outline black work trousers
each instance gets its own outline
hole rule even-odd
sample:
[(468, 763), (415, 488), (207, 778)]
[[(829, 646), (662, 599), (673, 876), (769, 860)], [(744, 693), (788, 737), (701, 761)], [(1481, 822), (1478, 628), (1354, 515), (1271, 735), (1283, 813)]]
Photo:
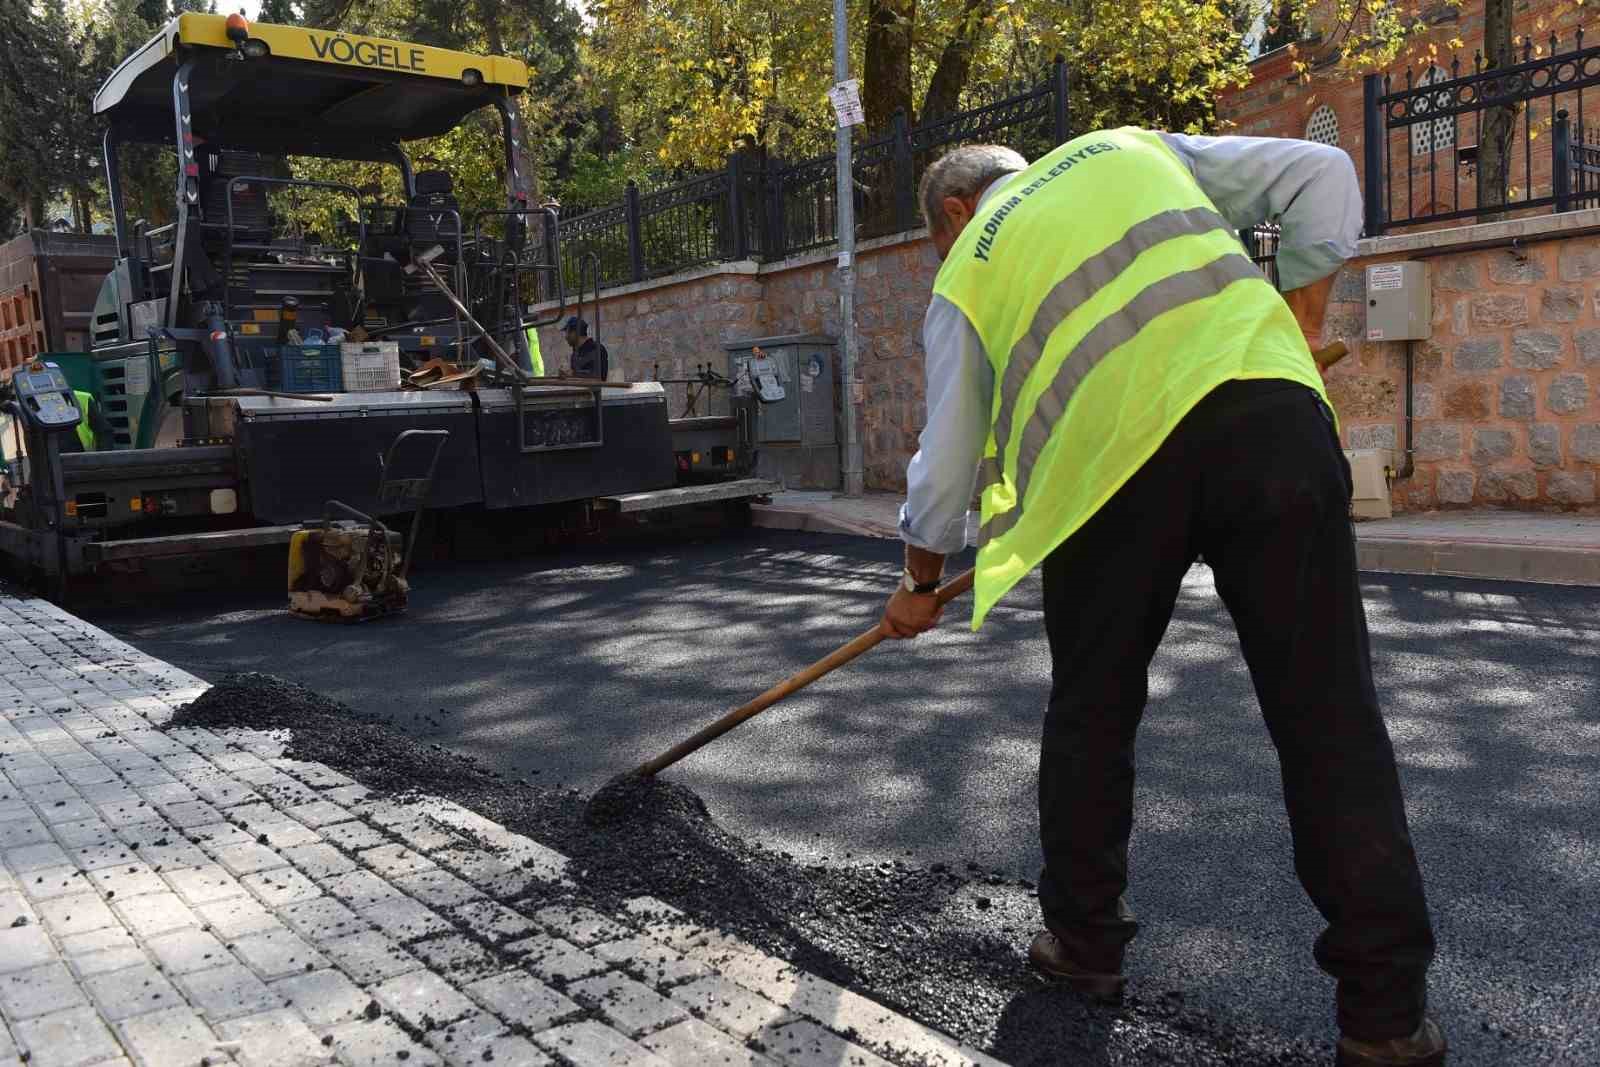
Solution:
[(1420, 1024), (1425, 1004), (1425, 973), (1435, 948), (1392, 750), (1372, 681), (1368, 636), (1348, 511), (1351, 480), (1328, 412), (1315, 392), (1295, 383), (1274, 380), (1227, 382), (1195, 407), (1152, 458), (1090, 521), (1048, 557), (1043, 566), (1045, 616), (1054, 672), (1043, 734), (1039, 794), (1044, 866), (1039, 895), (1047, 925), (1086, 967), (1114, 972), (1138, 927), (1124, 901), (1133, 804), (1135, 735), (1147, 700), (1147, 670), (1171, 617), (1185, 572), (1202, 556), (1230, 613), (1280, 765), (1298, 878), (1328, 925), (1315, 944), (1315, 961), (1337, 980), (1338, 1025), (1350, 1036), (1372, 1040), (1408, 1035)]

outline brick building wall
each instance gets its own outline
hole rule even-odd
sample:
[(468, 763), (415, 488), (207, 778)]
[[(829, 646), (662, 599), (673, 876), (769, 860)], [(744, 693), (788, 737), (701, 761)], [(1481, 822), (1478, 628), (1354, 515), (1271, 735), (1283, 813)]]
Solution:
[[(1360, 75), (1320, 62), (1332, 58), (1331, 46), (1313, 43), (1269, 52), (1251, 64), (1251, 83), (1222, 95), (1217, 109), (1226, 133), (1328, 140), (1323, 136), (1311, 136), (1312, 120), (1324, 106), (1332, 110), (1338, 145), (1350, 154), (1365, 189), (1363, 85)], [(1476, 200), (1475, 177), (1467, 167), (1458, 166), (1454, 148), (1415, 152), (1410, 130), (1402, 129), (1388, 134), (1388, 172), (1394, 219), (1474, 207)], [(1435, 25), (1387, 70), (1393, 89), (1405, 88), (1408, 66), (1415, 81), (1435, 65), (1447, 77), (1470, 74), (1483, 42), (1483, 4), (1477, 0), (1467, 0), (1459, 8), (1442, 5), (1434, 10)], [(1570, 93), (1534, 100), (1527, 114), (1517, 117), (1512, 199), (1551, 195), (1550, 123), (1555, 110), (1566, 108), (1577, 121), (1577, 95)], [(1548, 55), (1550, 34), (1558, 36), (1557, 52), (1571, 49), (1586, 9), (1565, 0), (1523, 0), (1514, 15), (1514, 34), (1530, 36), (1540, 55)], [(1461, 116), (1447, 133), (1457, 145), (1477, 143), (1476, 117), (1469, 113)], [(1524, 145), (1524, 117), (1532, 119), (1533, 141)], [(1295, 70), (1297, 60), (1310, 64), (1309, 79)], [(1585, 45), (1600, 42), (1600, 33), (1590, 32)], [(1425, 146), (1430, 132), (1418, 128)], [(1592, 112), (1600, 101), (1584, 100)], [(1326, 132), (1325, 120), (1318, 119), (1319, 132)]]

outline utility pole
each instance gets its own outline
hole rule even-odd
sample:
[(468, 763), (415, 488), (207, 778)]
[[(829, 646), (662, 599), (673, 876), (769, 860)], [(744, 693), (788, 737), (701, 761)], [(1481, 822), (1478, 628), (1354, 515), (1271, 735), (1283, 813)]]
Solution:
[[(864, 488), (863, 455), (858, 407), (863, 390), (857, 380), (857, 360), (855, 326), (855, 276), (854, 269), (855, 233), (852, 156), (852, 126), (846, 123), (841, 112), (837, 132), (836, 212), (839, 244), (838, 277), (840, 300), (840, 336), (843, 431), (842, 472), (843, 490), (846, 495), (860, 495)], [(840, 86), (848, 80), (848, 30), (846, 0), (834, 0), (834, 18), (833, 22), (835, 82)]]

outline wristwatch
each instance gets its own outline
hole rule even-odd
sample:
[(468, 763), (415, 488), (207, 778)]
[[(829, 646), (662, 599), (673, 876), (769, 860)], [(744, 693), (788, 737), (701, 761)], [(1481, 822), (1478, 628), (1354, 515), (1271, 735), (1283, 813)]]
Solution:
[(927, 595), (936, 592), (940, 586), (942, 580), (938, 579), (925, 583), (919, 583), (909, 568), (905, 568), (903, 575), (901, 585), (905, 591), (918, 595)]

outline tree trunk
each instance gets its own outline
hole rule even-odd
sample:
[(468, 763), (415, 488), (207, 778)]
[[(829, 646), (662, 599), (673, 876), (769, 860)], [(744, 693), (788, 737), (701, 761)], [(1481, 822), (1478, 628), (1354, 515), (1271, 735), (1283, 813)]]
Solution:
[(977, 50), (978, 34), (987, 16), (993, 12), (995, 0), (966, 0), (951, 36), (942, 52), (925, 96), (919, 120), (952, 114), (959, 109), (960, 95), (966, 86)]
[[(1517, 111), (1516, 105), (1499, 105), (1487, 108), (1480, 115), (1479, 140), (1476, 171), (1477, 201), (1479, 209), (1504, 205), (1507, 200), (1512, 139)], [(1484, 49), (1485, 70), (1501, 69), (1516, 63), (1512, 36), (1513, 0), (1484, 0), (1485, 26)], [(1503, 212), (1480, 214), (1479, 221), (1492, 221), (1505, 217)]]
[[(515, 149), (518, 167), (523, 176), (528, 194), (528, 206), (535, 207), (539, 204), (541, 195), (537, 163), (532, 151), (532, 138), (528, 135), (524, 111), (514, 101), (512, 106), (517, 107), (523, 130), (520, 148)], [(505, 6), (497, 0), (477, 0), (477, 8), (489, 55), (506, 55), (500, 20)]]
[(501, 5), (495, 0), (478, 0), (477, 5), (480, 21), (484, 34), (488, 53), (492, 55), (504, 55), (503, 38), (499, 21)]
[(909, 117), (912, 113), (911, 80), (911, 46), (916, 0), (868, 0), (868, 9), (862, 96), (867, 130), (874, 135), (887, 131), (896, 111), (904, 110)]

